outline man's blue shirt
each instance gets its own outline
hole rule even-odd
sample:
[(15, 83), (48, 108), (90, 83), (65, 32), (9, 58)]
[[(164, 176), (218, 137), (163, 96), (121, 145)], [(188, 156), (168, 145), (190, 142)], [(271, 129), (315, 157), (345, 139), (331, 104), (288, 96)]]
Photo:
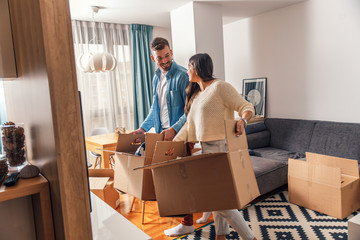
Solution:
[[(184, 110), (186, 98), (185, 90), (189, 83), (189, 79), (185, 68), (176, 64), (174, 60), (169, 70), (166, 75), (167, 84), (166, 97), (169, 116), (170, 127), (172, 127), (177, 133), (184, 124), (186, 120), (186, 115), (184, 114)], [(158, 98), (157, 87), (159, 82), (161, 71), (160, 69), (157, 69), (154, 76), (152, 85), (153, 89), (153, 100), (152, 105), (150, 111), (148, 115), (144, 121), (141, 126), (145, 131), (149, 131), (154, 125), (155, 127), (156, 133), (160, 133), (163, 129), (161, 124), (160, 115), (160, 108)]]

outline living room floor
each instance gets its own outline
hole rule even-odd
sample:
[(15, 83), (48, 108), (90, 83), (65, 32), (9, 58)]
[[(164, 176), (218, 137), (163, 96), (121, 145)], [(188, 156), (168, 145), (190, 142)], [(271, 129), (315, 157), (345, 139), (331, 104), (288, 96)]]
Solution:
[[(146, 201), (145, 207), (144, 224), (141, 223), (141, 215), (142, 205), (140, 200), (136, 199), (133, 211), (130, 213), (130, 208), (132, 203), (133, 197), (126, 194), (122, 194), (120, 198), (120, 206), (116, 210), (120, 213), (139, 228), (143, 230), (147, 234), (154, 240), (168, 240), (176, 238), (174, 237), (168, 237), (164, 235), (164, 230), (177, 226), (181, 221), (182, 217), (160, 217), (158, 212), (157, 201)], [(195, 229), (213, 221), (212, 215), (211, 214), (206, 224), (197, 224), (195, 221), (201, 217), (203, 213), (194, 213), (194, 227)]]

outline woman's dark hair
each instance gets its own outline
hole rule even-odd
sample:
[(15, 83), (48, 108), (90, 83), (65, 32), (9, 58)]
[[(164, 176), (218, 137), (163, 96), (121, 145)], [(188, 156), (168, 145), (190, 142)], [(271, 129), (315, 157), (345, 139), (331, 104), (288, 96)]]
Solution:
[[(192, 56), (189, 60), (189, 64), (192, 65), (197, 75), (205, 82), (206, 82), (210, 81), (214, 79), (213, 74), (213, 63), (211, 57), (206, 53), (200, 53)], [(186, 93), (187, 95), (185, 107), (184, 111), (186, 115), (189, 113), (192, 103), (194, 99), (199, 92), (200, 91), (200, 87), (198, 83), (195, 83), (191, 82), (186, 89)]]

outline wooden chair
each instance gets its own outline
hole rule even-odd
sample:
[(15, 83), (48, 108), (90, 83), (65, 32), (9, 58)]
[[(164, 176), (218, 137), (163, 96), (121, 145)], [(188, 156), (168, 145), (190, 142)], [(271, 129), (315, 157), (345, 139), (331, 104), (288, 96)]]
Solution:
[[(144, 200), (142, 200), (142, 219), (141, 217), (142, 221), (142, 224), (144, 224), (144, 220), (145, 208), (146, 201)], [(135, 203), (136, 197), (133, 197), (133, 200), (130, 208), (130, 212), (132, 212), (133, 208)]]
[[(91, 132), (91, 136), (99, 135), (109, 133), (108, 129), (106, 128), (94, 128)], [(92, 156), (96, 158), (94, 166), (94, 170), (98, 164), (100, 164), (99, 165), (101, 169), (101, 165), (102, 159), (101, 154), (95, 152), (89, 151)], [(110, 164), (112, 168), (113, 166), (113, 165), (110, 160)]]

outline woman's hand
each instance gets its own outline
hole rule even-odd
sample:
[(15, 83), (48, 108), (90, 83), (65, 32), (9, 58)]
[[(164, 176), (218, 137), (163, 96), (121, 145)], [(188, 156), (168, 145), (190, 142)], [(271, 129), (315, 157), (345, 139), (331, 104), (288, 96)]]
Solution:
[(236, 124), (235, 134), (237, 137), (241, 135), (243, 132), (245, 128), (245, 124), (244, 120), (240, 119), (242, 120), (237, 121)]
[(172, 141), (176, 134), (176, 132), (173, 128), (169, 128), (167, 129), (162, 131), (161, 134), (165, 135), (164, 136), (164, 141)]

